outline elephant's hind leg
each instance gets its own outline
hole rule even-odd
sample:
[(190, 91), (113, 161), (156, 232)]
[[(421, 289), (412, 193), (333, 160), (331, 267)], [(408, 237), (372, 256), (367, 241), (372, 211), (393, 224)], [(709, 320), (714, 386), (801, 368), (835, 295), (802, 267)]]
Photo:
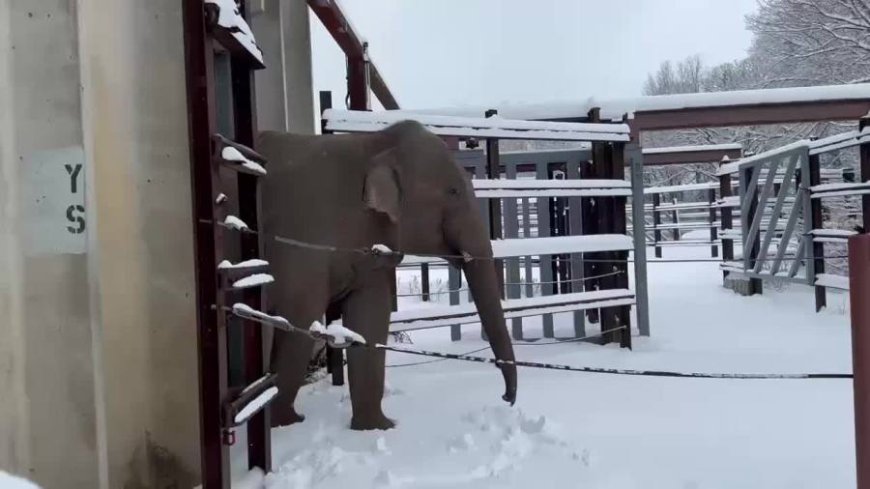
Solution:
[[(348, 353), (348, 370), (353, 414), (350, 428), (357, 430), (388, 429), (394, 427), (395, 423), (384, 415), (381, 405), (384, 389), (385, 351), (363, 348), (349, 348)], [(386, 268), (374, 271), (363, 286), (349, 295), (343, 302), (343, 325), (363, 335), (368, 344), (386, 343), (391, 306), (389, 281), (393, 278)]]

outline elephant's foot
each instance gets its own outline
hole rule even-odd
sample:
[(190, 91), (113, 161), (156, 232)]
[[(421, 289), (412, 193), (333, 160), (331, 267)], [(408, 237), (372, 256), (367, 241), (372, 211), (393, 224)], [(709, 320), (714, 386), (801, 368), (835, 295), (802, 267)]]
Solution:
[(305, 420), (305, 416), (296, 412), (294, 408), (287, 410), (273, 410), (271, 417), (271, 427), (274, 428), (292, 425), (292, 424), (299, 423)]
[(382, 414), (375, 416), (353, 416), (351, 422), (351, 430), (388, 430), (393, 428), (396, 426), (395, 422)]

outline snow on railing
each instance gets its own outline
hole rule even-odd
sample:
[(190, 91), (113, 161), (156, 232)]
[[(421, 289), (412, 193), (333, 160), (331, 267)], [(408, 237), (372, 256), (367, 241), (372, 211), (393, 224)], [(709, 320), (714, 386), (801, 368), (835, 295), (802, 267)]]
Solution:
[(233, 263), (228, 260), (224, 260), (219, 263), (217, 267), (220, 270), (247, 269), (263, 267), (269, 265), (268, 261), (260, 259), (251, 259), (236, 263)]
[(234, 422), (237, 426), (249, 420), (252, 416), (261, 410), (279, 393), (278, 387), (273, 386), (268, 388), (258, 395), (244, 406), (234, 417)]
[(473, 179), (472, 184), (475, 191), (475, 196), (481, 198), (512, 198), (563, 197), (631, 196), (631, 183), (624, 180), (592, 179), (576, 180), (547, 180), (525, 179)]
[(688, 146), (660, 147), (650, 148), (643, 148), (642, 152), (644, 155), (693, 152), (712, 151), (742, 150), (742, 145), (738, 143), (725, 143), (723, 144), (700, 145)]
[(265, 273), (257, 273), (252, 275), (241, 278), (233, 282), (232, 287), (235, 289), (249, 288), (263, 285), (273, 283), (275, 279), (272, 275)]
[(719, 189), (719, 182), (703, 182), (701, 183), (688, 184), (671, 186), (649, 187), (644, 189), (644, 194), (669, 193), (700, 190)]
[(736, 173), (741, 167), (763, 160), (783, 154), (801, 148), (808, 148), (811, 142), (808, 140), (801, 140), (767, 151), (760, 153), (726, 164), (720, 166), (716, 175), (722, 175)]
[(846, 196), (870, 194), (870, 181), (859, 183), (830, 183), (817, 185), (810, 187), (811, 199), (841, 196)]
[(222, 224), (227, 228), (236, 230), (241, 231), (246, 231), (250, 229), (246, 223), (239, 218), (233, 215), (227, 215)]
[(238, 163), (244, 169), (259, 175), (266, 175), (267, 173), (266, 169), (260, 164), (247, 158), (237, 149), (231, 146), (225, 146), (221, 152), (221, 156), (225, 161)]
[(205, 0), (205, 4), (211, 4), (217, 6), (219, 13), (217, 21), (218, 26), (226, 29), (239, 44), (262, 65), (263, 63), (263, 53), (257, 44), (253, 33), (250, 27), (241, 14), (236, 4), (235, 0)]
[(371, 112), (329, 109), (324, 111), (322, 119), (326, 121), (325, 130), (340, 132), (374, 132), (399, 122), (409, 120), (417, 121), (436, 135), (485, 138), (590, 141), (629, 142), (631, 129), (625, 124), (579, 123), (547, 122), (504, 119), (499, 117), (459, 117), (437, 116), (394, 111)]
[(810, 142), (810, 154), (815, 155), (847, 148), (870, 142), (870, 127), (867, 127), (860, 131), (856, 130), (843, 133)]

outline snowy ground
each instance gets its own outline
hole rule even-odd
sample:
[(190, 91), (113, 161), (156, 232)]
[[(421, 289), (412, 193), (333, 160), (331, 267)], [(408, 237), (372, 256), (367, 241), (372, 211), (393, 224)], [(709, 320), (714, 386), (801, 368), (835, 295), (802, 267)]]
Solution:
[[(493, 366), (448, 361), (388, 370), (389, 391), (384, 410), (400, 424), (389, 432), (353, 432), (348, 429), (351, 409), (346, 387), (333, 387), (325, 381), (309, 386), (300, 394), (299, 407), (309, 418), (302, 424), (273, 431), (275, 471), (265, 477), (267, 488), (468, 488), (589, 487), (611, 489), (638, 488), (838, 488), (855, 487), (851, 381), (845, 380), (717, 380), (614, 376), (526, 369), (520, 370), (518, 404), (511, 409), (500, 400), (502, 380)], [(634, 337), (635, 351), (581, 344), (515, 347), (518, 358), (576, 365), (717, 372), (851, 372), (847, 296), (830, 292), (829, 310), (814, 314), (811, 288), (793, 285), (778, 290), (768, 285), (763, 296), (741, 297), (721, 287), (721, 276), (715, 263), (650, 264), (651, 338)], [(451, 344), (446, 329), (412, 334), (416, 346), (444, 351), (468, 351), (485, 345), (470, 327), (463, 341)], [(708, 248), (667, 248), (664, 259), (707, 256)], [(389, 353), (388, 364), (419, 362), (422, 358)], [(557, 317), (557, 331), (571, 332), (571, 316)]]

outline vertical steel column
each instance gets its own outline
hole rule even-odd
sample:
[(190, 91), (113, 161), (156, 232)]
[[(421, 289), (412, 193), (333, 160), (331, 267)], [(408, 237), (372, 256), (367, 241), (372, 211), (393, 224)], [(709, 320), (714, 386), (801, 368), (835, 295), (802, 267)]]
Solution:
[(857, 489), (870, 489), (870, 303), (867, 299), (870, 294), (870, 234), (866, 233), (850, 237), (848, 247), (850, 278), (850, 290), (852, 343), (853, 379), (856, 447)]
[[(681, 235), (679, 227), (679, 212), (676, 207), (672, 210), (672, 222), (674, 225), (673, 234), (672, 232), (674, 241), (678, 241), (681, 239)], [(671, 203), (675, 206), (678, 202), (676, 197), (673, 197)]]
[(222, 440), (222, 404), (226, 395), (227, 369), (226, 328), (225, 315), (217, 313), (223, 299), (218, 292), (217, 270), (217, 253), (223, 244), (220, 231), (211, 224), (215, 215), (215, 185), (219, 179), (216, 169), (212, 163), (211, 140), (215, 127), (215, 112), (213, 46), (206, 30), (203, 0), (183, 0), (183, 14), (191, 168), (193, 229), (195, 248), (196, 312), (199, 382), (200, 436), (202, 483), (204, 489), (224, 489), (230, 486), (230, 472), (227, 447)]
[[(617, 327), (626, 327), (614, 333), (614, 339), (619, 342), (621, 347), (628, 348), (632, 346), (630, 305), (612, 308), (614, 316), (614, 322)], [(620, 272), (620, 274), (609, 278), (614, 288), (629, 289), (629, 282), (628, 263), (629, 253), (625, 251), (614, 251), (609, 254), (616, 260), (606, 271)], [(611, 202), (611, 221), (608, 228), (609, 233), (627, 235), (626, 197), (612, 197)], [(625, 171), (626, 145), (622, 143), (611, 143), (611, 157), (608, 178), (625, 180)]]
[[(723, 231), (728, 230), (733, 230), (732, 207), (724, 201), (727, 197), (732, 196), (732, 187), (731, 174), (722, 174), (719, 178), (720, 187), (719, 188), (719, 195), (723, 202), (720, 212), (721, 227)], [(722, 238), (721, 242), (722, 248), (722, 262), (733, 261), (734, 257), (733, 248), (733, 239), (728, 239)], [(728, 277), (729, 271), (723, 271), (723, 281)], [(720, 164), (720, 168), (724, 164), (728, 163), (728, 159), (724, 159)]]
[[(815, 284), (816, 276), (825, 272), (824, 247), (824, 243), (815, 239), (812, 234), (808, 234), (802, 237), (802, 239), (812, 241), (811, 251), (813, 259), (813, 267), (807, 267), (808, 273), (813, 273), (810, 278), (810, 283), (814, 285), (816, 313), (826, 306), (826, 288)], [(822, 229), (823, 225), (822, 199), (810, 199), (811, 217), (811, 230)], [(821, 184), (820, 171), (820, 156), (818, 154), (809, 156), (809, 187)], [(796, 201), (794, 205), (797, 206), (801, 203)], [(794, 208), (792, 212), (797, 212)]]
[(718, 236), (718, 230), (715, 225), (717, 216), (717, 210), (715, 206), (716, 200), (716, 189), (708, 189), (708, 201), (710, 205), (709, 214), (710, 235), (711, 245), (711, 257), (715, 258), (719, 256), (719, 247), (716, 243)]
[[(326, 363), (327, 372), (331, 377), (332, 386), (340, 386), (344, 385), (344, 354), (342, 349), (335, 349), (327, 345), (326, 348)], [(319, 91), (319, 100), (321, 115), (327, 110), (333, 108), (332, 91)], [(324, 320), (325, 324), (340, 318), (340, 308), (336, 307), (328, 307)], [(321, 117), (321, 134), (331, 134), (326, 128), (326, 123)]]
[[(860, 182), (866, 182), (870, 181), (870, 142), (866, 142), (860, 145), (859, 150)], [(863, 194), (862, 198), (863, 228), (865, 232), (870, 232), (870, 194)], [(870, 127), (870, 117), (866, 116), (859, 120), (859, 130), (863, 130)]]
[[(234, 57), (231, 63), (233, 86), (233, 97), (234, 135), (236, 142), (253, 148), (257, 134), (256, 123), (256, 104), (253, 73), (248, 64)], [(249, 468), (259, 467), (265, 472), (271, 471), (270, 409), (266, 407), (247, 422)], [(245, 382), (249, 385), (263, 376), (267, 369), (262, 327), (258, 326), (243, 325), (244, 372)], [(238, 172), (238, 201), (239, 217), (253, 229), (260, 229), (258, 219), (260, 208), (257, 177)], [(241, 238), (241, 259), (245, 260), (263, 257), (262, 246), (256, 233), (242, 233)], [(243, 293), (243, 299), (245, 303), (256, 310), (263, 310), (261, 287), (247, 288)], [(250, 23), (250, 8), (244, 0), (239, 5), (239, 9), (245, 19)]]
[[(600, 204), (603, 199), (602, 197), (590, 197), (584, 199), (582, 207), (582, 235), (589, 235), (600, 234), (599, 223), (599, 215), (602, 210)], [(603, 268), (602, 263), (595, 261), (603, 258), (602, 253), (585, 253), (583, 265), (585, 279), (583, 284), (585, 291), (599, 290), (599, 279), (588, 279), (592, 277), (600, 275)], [(592, 179), (603, 178), (601, 169), (605, 156), (605, 144), (592, 142), (592, 163), (581, 166), (581, 179)], [(599, 323), (600, 309), (586, 309), (586, 316), (590, 323)]]
[(642, 149), (635, 143), (630, 143), (626, 148), (626, 154), (630, 162), (632, 193), (632, 211), (634, 248), (633, 252), (635, 279), (634, 289), (636, 302), (635, 307), (638, 330), (641, 336), (650, 336), (648, 288), (646, 242), (645, 217), (644, 201), (643, 162)]
[(652, 211), (654, 231), (653, 232), (655, 249), (654, 250), (656, 258), (662, 258), (662, 247), (659, 245), (662, 240), (662, 233), (659, 227), (662, 224), (660, 211), (658, 209), (661, 203), (661, 196), (658, 192), (652, 195), (653, 202), (652, 203)]
[[(486, 138), (486, 144), (487, 178), (492, 179), (499, 179), (501, 172), (499, 145), (499, 140), (495, 138)], [(494, 240), (502, 238), (502, 224), (501, 203), (501, 199), (489, 199), (490, 239)], [(494, 260), (498, 279), (502, 295), (504, 298), (504, 269), (502, 260)], [(485, 117), (489, 118), (497, 115), (497, 110), (491, 109), (486, 111)]]

